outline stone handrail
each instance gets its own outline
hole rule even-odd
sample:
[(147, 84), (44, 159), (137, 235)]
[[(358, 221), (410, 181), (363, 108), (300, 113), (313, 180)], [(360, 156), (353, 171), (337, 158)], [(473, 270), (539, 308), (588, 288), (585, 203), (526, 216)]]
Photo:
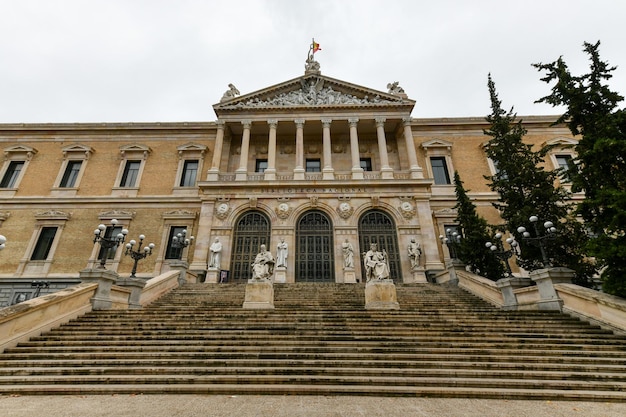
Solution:
[(0, 309), (0, 352), (32, 337), (37, 336), (51, 329), (69, 321), (92, 310), (91, 298), (95, 295), (98, 284), (92, 283), (81, 283), (54, 293), (28, 300), (18, 304)]
[[(563, 303), (562, 311), (609, 330), (622, 334), (626, 334), (626, 300), (621, 298), (573, 284), (557, 283), (554, 287), (559, 298)], [(458, 286), (501, 309), (504, 305), (504, 298), (500, 290), (493, 281), (466, 271), (457, 269)], [(538, 310), (541, 299), (537, 285), (522, 288), (518, 288), (513, 291), (516, 297), (518, 310)]]
[(178, 279), (180, 275), (180, 272), (176, 270), (171, 270), (149, 280), (147, 282), (141, 293), (139, 304), (144, 307), (160, 297), (178, 286)]

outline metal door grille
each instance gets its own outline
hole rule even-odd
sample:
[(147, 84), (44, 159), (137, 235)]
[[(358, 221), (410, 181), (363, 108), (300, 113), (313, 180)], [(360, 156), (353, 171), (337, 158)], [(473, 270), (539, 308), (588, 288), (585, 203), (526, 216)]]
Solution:
[(268, 250), (272, 250), (269, 246), (270, 238), (270, 221), (263, 213), (254, 211), (245, 214), (240, 218), (236, 225), (234, 232), (234, 246), (231, 261), (231, 271), (230, 276), (233, 281), (238, 282), (246, 281), (251, 278), (252, 274), (251, 269), (251, 264), (260, 250), (261, 244), (265, 244)]
[(334, 282), (334, 263), (333, 230), (331, 221), (322, 211), (312, 211), (303, 215), (297, 223), (296, 238), (296, 281), (301, 282)]
[(402, 276), (400, 264), (400, 257), (398, 247), (397, 232), (395, 224), (392, 218), (382, 211), (372, 210), (363, 214), (360, 219), (358, 224), (359, 246), (359, 257), (361, 264), (362, 278), (362, 282), (365, 282), (365, 269), (363, 266), (363, 254), (369, 250), (371, 243), (377, 243), (378, 250), (387, 252), (389, 270), (390, 274), (390, 278), (397, 282), (402, 282)]

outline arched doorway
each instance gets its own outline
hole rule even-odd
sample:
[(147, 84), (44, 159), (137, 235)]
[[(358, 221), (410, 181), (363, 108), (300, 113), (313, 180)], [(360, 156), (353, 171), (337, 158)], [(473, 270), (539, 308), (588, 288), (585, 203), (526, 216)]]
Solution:
[(250, 211), (243, 214), (236, 223), (234, 230), (233, 243), (233, 247), (231, 259), (231, 266), (230, 279), (235, 282), (247, 282), (251, 277), (251, 264), (254, 260), (260, 249), (261, 244), (265, 244), (269, 249), (271, 227), (269, 218), (261, 212), (257, 211)]
[[(402, 282), (402, 275), (400, 263), (400, 256), (398, 248), (397, 231), (395, 223), (391, 217), (384, 212), (379, 210), (369, 210), (360, 217), (358, 225), (359, 245), (359, 257), (361, 264), (363, 261), (361, 254), (368, 251), (371, 243), (377, 243), (379, 250), (387, 252), (389, 270), (390, 274), (390, 278), (397, 282)], [(365, 270), (362, 265), (362, 281), (365, 282)]]
[(297, 282), (335, 282), (334, 273), (334, 250), (333, 227), (330, 219), (324, 212), (317, 210), (307, 212), (301, 216), (296, 225), (296, 253), (295, 278)]

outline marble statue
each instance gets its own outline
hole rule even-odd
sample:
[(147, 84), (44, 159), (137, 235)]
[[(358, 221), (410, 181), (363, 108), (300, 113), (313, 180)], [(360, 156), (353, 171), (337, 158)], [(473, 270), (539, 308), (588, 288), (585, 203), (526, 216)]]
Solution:
[(221, 257), (222, 245), (219, 239), (220, 238), (216, 238), (214, 242), (210, 247), (210, 258), (208, 266), (210, 268), (220, 269)]
[(273, 273), (274, 269), (275, 261), (270, 251), (267, 251), (266, 246), (264, 244), (260, 246), (260, 252), (256, 256), (254, 261), (251, 266), (252, 268), (252, 278), (258, 280), (269, 279)]
[(231, 83), (229, 84), (228, 85), (229, 89), (224, 93), (221, 99), (221, 101), (223, 101), (228, 100), (240, 95), (240, 93), (238, 89)]
[(279, 267), (286, 267), (287, 265), (288, 249), (288, 245), (284, 240), (282, 237), (280, 241), (277, 246), (276, 266)]
[(366, 281), (368, 282), (374, 279), (380, 280), (389, 279), (389, 270), (387, 260), (387, 255), (386, 251), (379, 251), (376, 243), (371, 243), (369, 251), (364, 254), (364, 265), (366, 274)]
[(342, 244), (342, 249), (344, 261), (344, 268), (354, 268), (354, 253), (352, 245), (347, 238)]
[(411, 268), (414, 269), (420, 265), (420, 259), (422, 251), (420, 245), (415, 238), (411, 238), (410, 242), (408, 246), (408, 256), (410, 260), (411, 264)]

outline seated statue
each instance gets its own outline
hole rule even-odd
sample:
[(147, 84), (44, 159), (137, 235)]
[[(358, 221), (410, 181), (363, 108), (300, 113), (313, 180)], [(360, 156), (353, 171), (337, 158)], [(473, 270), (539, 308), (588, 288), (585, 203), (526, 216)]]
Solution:
[(260, 252), (256, 256), (254, 261), (251, 266), (252, 268), (252, 279), (260, 280), (265, 279), (269, 279), (273, 273), (274, 269), (275, 260), (270, 251), (266, 251), (266, 247), (264, 244), (260, 246)]
[(366, 274), (366, 281), (368, 282), (373, 279), (382, 280), (389, 279), (389, 270), (387, 262), (387, 255), (385, 251), (382, 252), (378, 251), (376, 243), (371, 243), (369, 251), (364, 254), (364, 265)]

